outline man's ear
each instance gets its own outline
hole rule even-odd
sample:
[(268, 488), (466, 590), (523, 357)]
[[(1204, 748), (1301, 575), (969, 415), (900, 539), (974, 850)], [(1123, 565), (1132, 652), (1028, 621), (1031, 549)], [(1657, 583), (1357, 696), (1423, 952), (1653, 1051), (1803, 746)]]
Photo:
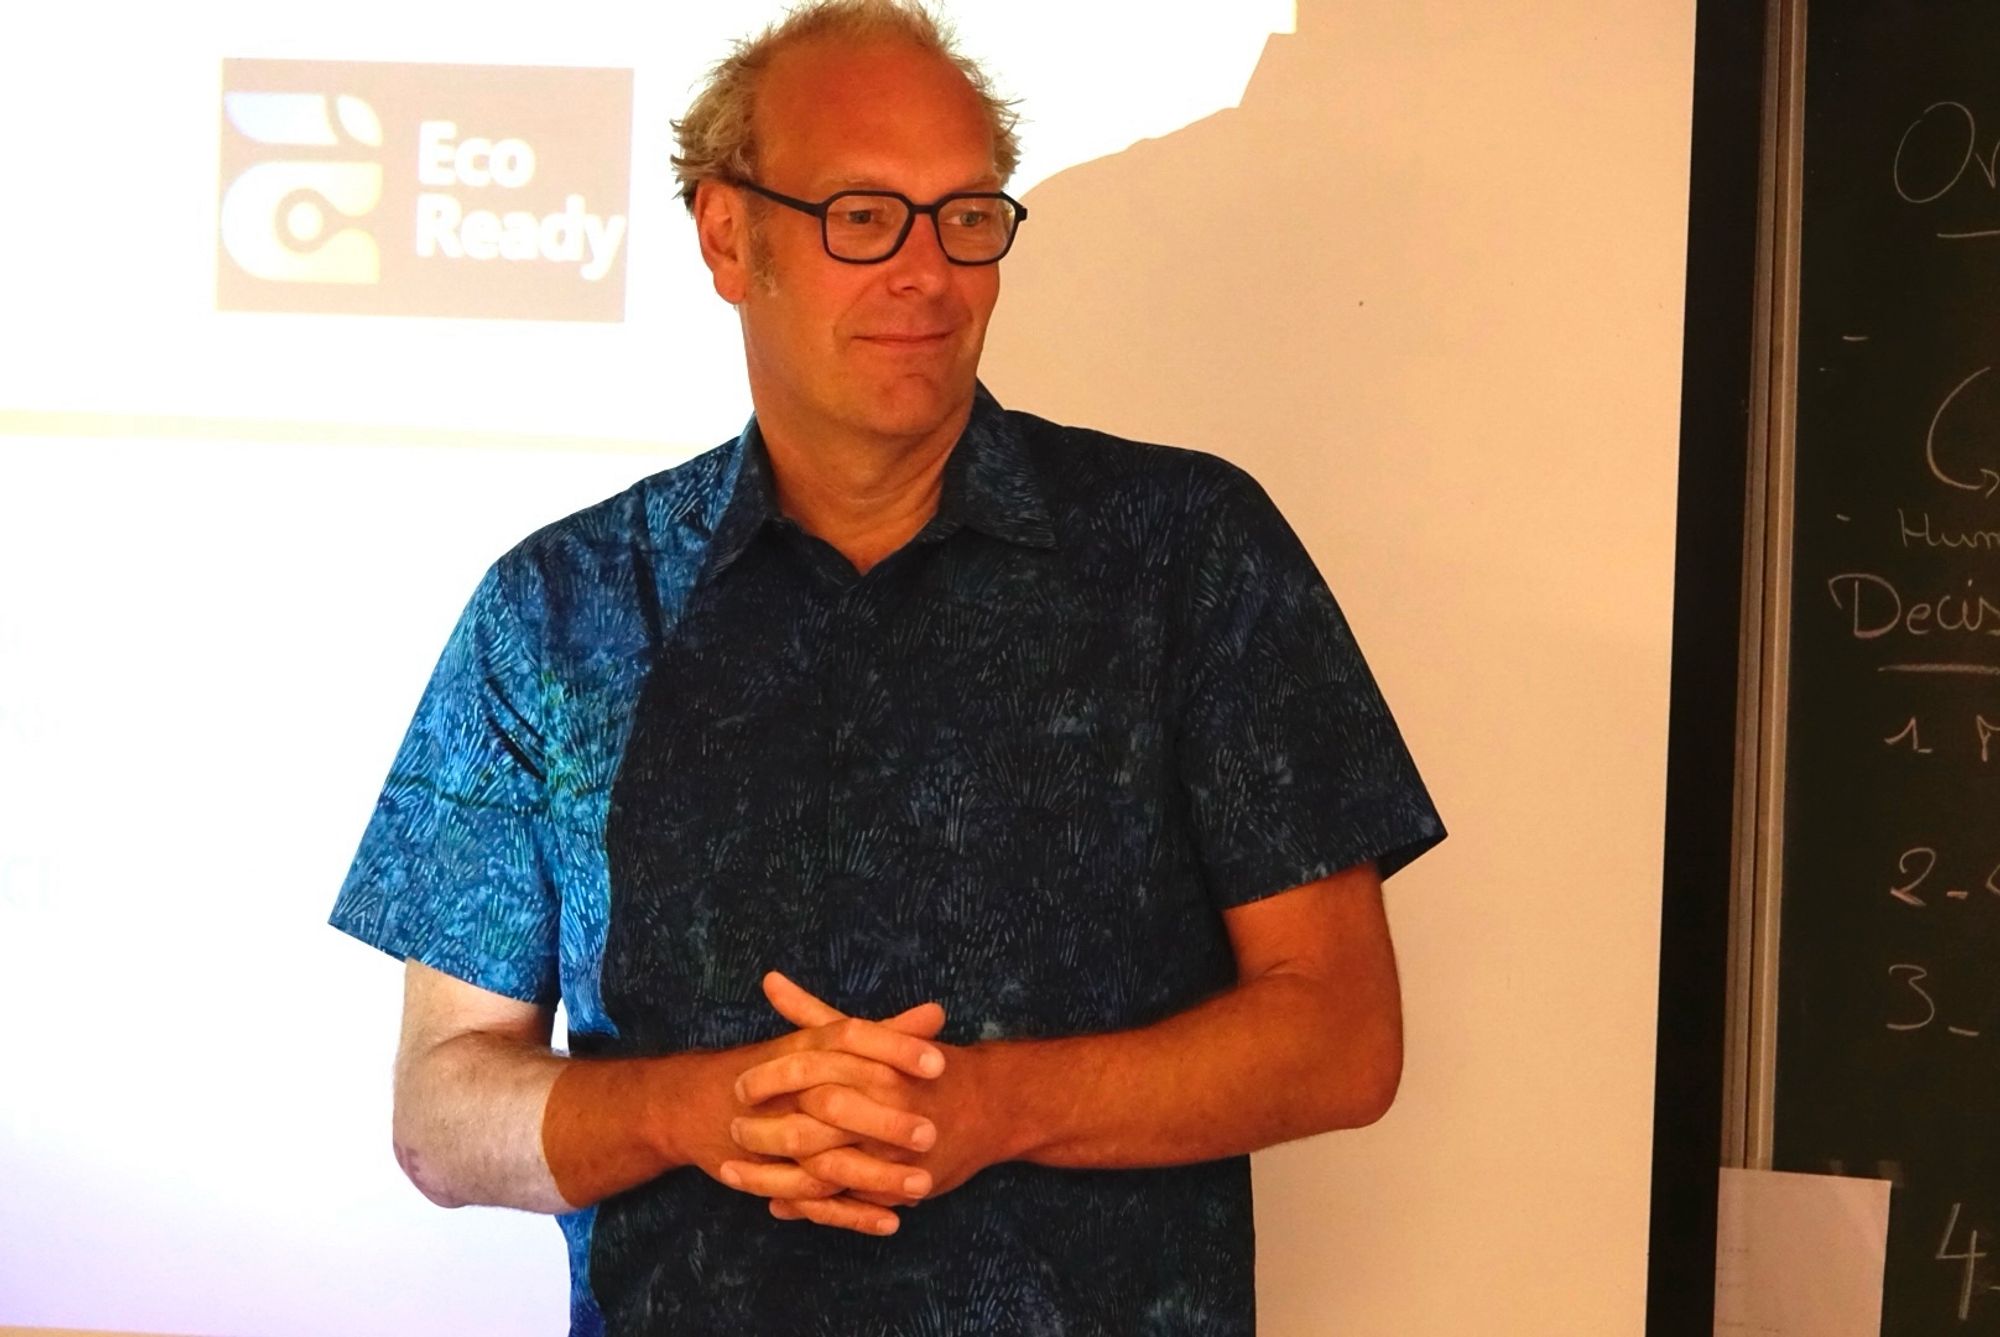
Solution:
[(747, 293), (752, 273), (749, 226), (745, 199), (740, 192), (714, 180), (701, 180), (696, 187), (694, 217), (702, 256), (711, 273), (714, 287), (719, 296), (732, 305), (739, 305)]

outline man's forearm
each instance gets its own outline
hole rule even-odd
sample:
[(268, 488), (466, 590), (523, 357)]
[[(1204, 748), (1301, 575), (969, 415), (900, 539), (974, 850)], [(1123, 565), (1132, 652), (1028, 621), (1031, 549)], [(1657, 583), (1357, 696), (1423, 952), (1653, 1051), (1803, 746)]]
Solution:
[(659, 1099), (661, 1090), (702, 1090), (689, 1069), (707, 1056), (694, 1054), (645, 1059), (571, 1059), (509, 1037), (474, 1032), (453, 1037), (399, 1065), (395, 1126), (396, 1156), (413, 1182), (431, 1200), (447, 1206), (497, 1205), (544, 1213), (570, 1212), (689, 1162), (676, 1132), (689, 1108)]
[[(1122, 1168), (1182, 1164), (1231, 1156), (1335, 1128), (1360, 1126), (1379, 1118), (1394, 1097), (1403, 1062), (1400, 991), (1377, 867), (1367, 862), (1222, 911), (1237, 963), (1237, 985), (1151, 1025), (1111, 1033), (946, 1046), (948, 1061), (937, 1083), (896, 1092), (904, 1107), (931, 1117), (938, 1131), (936, 1146), (912, 1162), (933, 1176), (934, 1193), (950, 1191), (988, 1166), (1016, 1160), (1070, 1168)], [(754, 1103), (846, 1080), (824, 1055), (813, 1062), (783, 1069), (764, 1064), (740, 1078), (746, 1100)], [(799, 1165), (754, 1164), (740, 1157), (729, 1167), (750, 1190), (775, 1198), (774, 1213), (823, 1219), (823, 1205), (792, 1201)], [(732, 1138), (743, 1152), (796, 1160), (780, 1119), (739, 1119)], [(767, 978), (766, 995), (789, 1021), (832, 1009), (786, 980), (777, 991)], [(895, 1207), (903, 1202), (893, 1189), (863, 1195), (863, 1202)]]
[[(900, 1073), (926, 1080), (942, 1070), (943, 1056), (931, 1042), (945, 1018), (936, 1003), (921, 1004), (883, 1021), (841, 1018), (740, 1047), (628, 1058), (569, 1058), (549, 1048), (550, 1016), (545, 1010), (485, 991), (414, 961), (407, 967), (404, 1033), (396, 1064), (394, 1138), (397, 1160), (422, 1193), (444, 1206), (488, 1204), (554, 1214), (584, 1207), (686, 1165), (717, 1176), (722, 1162), (742, 1154), (728, 1135), (733, 1118), (751, 1112), (736, 1095), (737, 1077), (750, 1066), (816, 1050), (834, 1052), (835, 1081), (870, 1080)], [(817, 1106), (840, 1129), (827, 1151), (871, 1138), (916, 1151), (931, 1146), (936, 1130), (902, 1109), (850, 1094)], [(843, 1187), (903, 1184), (909, 1167), (849, 1148), (833, 1158), (845, 1177), (836, 1182), (802, 1184), (798, 1191), (833, 1195)]]
[(1115, 1168), (1188, 1163), (1235, 1155), (1331, 1129), (1365, 1125), (1380, 1117), (1393, 1098), (1402, 1067), (1399, 1011), (1368, 1006), (1349, 991), (1297, 974), (1275, 972), (1258, 977), (1153, 1025), (1131, 1031), (1043, 1040), (1001, 1041), (976, 1046), (984, 1090), (1005, 1103), (1006, 1157), (1053, 1166)]

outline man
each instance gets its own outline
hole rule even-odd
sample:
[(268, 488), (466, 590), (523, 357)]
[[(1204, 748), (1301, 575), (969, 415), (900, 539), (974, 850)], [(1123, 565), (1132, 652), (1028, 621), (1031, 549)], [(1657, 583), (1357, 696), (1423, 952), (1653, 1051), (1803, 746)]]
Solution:
[[(921, 13), (889, 0), (822, 0), (737, 51), (681, 123), (678, 165), (717, 292), (740, 313), (755, 416), (741, 437), (535, 534), (492, 567), (445, 649), (344, 887), (333, 922), (408, 961), (395, 1119), (398, 1160), (430, 1198), (560, 1213), (571, 1251), (574, 1333), (1248, 1332), (1254, 1323), (1248, 1151), (1381, 1116), (1401, 1073), (1400, 1008), (1379, 882), (1444, 833), (1337, 610), (1297, 540), (1248, 475), (1206, 454), (1120, 441), (1001, 410), (975, 381), (980, 348), (1022, 210), (1000, 192), (1015, 157), (1010, 118)], [(567, 1009), (571, 1055), (548, 1048), (556, 1000)]]

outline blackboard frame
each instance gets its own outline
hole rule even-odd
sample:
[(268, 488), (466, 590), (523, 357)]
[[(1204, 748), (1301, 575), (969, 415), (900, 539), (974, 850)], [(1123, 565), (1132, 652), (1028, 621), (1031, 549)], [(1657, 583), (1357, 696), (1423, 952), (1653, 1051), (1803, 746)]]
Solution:
[[(1701, 5), (1696, 20), (1667, 785), (1645, 1330), (1656, 1337), (1712, 1331), (1718, 1174), (1722, 1160), (1732, 884), (1735, 880), (1740, 656), (1751, 452), (1761, 404), (1756, 371), (1765, 330), (1758, 302), (1766, 164), (1779, 6)], [(1738, 508), (1713, 504), (1723, 497), (1746, 499)]]

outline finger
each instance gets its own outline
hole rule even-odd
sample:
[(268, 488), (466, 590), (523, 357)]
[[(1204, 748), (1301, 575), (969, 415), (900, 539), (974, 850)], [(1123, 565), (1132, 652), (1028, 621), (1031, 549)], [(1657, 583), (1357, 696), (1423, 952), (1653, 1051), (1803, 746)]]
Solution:
[(933, 1078), (944, 1072), (947, 1060), (941, 1048), (925, 1039), (890, 1028), (882, 1023), (854, 1017), (799, 1032), (801, 1048), (839, 1051), (880, 1062), (914, 1077)]
[[(922, 1153), (930, 1150), (937, 1142), (935, 1123), (919, 1114), (889, 1106), (847, 1086), (832, 1084), (813, 1088), (799, 1094), (798, 1108), (820, 1125)], [(828, 1147), (854, 1142), (851, 1135), (826, 1142)], [(823, 1147), (801, 1152), (769, 1152), (799, 1158)]]
[(848, 1186), (824, 1181), (790, 1161), (757, 1162), (731, 1159), (718, 1166), (718, 1177), (728, 1186), (756, 1196), (796, 1199), (829, 1197), (843, 1191)]
[[(885, 1235), (894, 1233), (899, 1223), (896, 1213), (885, 1208), (843, 1198), (797, 1200), (785, 1205), (800, 1217), (822, 1225), (837, 1227), (874, 1235)], [(772, 1205), (773, 1215), (781, 1215), (779, 1204), (775, 1199)]]
[[(762, 986), (767, 998), (778, 1012), (794, 1025), (803, 1028), (817, 1027), (848, 1019), (847, 1015), (834, 1008), (791, 980), (781, 972), (772, 970), (763, 977)], [(926, 1001), (878, 1023), (902, 1033), (927, 1039), (935, 1036), (945, 1023), (946, 1015), (940, 1003)]]
[(880, 1024), (893, 1030), (925, 1039), (934, 1039), (943, 1028), (946, 1020), (946, 1013), (941, 1004), (933, 1001), (920, 1004), (894, 1016), (883, 1020)]
[(763, 991), (774, 1008), (789, 1021), (800, 1027), (815, 1027), (846, 1019), (845, 1015), (792, 981), (780, 972), (773, 970), (766, 973), (762, 981)]
[(920, 1200), (904, 1195), (881, 1194), (860, 1190), (848, 1191), (847, 1197), (887, 1207), (906, 1208), (917, 1205)]
[(930, 1173), (920, 1168), (871, 1156), (852, 1147), (838, 1147), (806, 1158), (797, 1164), (808, 1177), (826, 1183), (838, 1184), (845, 1190), (858, 1190), (883, 1194), (901, 1194), (914, 1199), (923, 1197), (929, 1193), (933, 1182)]
[(857, 1131), (832, 1125), (807, 1112), (764, 1117), (746, 1116), (732, 1120), (729, 1132), (736, 1145), (745, 1151), (797, 1161), (837, 1146), (852, 1144), (861, 1134)]
[(895, 1069), (875, 1060), (838, 1049), (798, 1049), (761, 1062), (741, 1072), (734, 1085), (735, 1098), (744, 1105), (755, 1105), (780, 1095), (800, 1092), (829, 1082), (854, 1087), (858, 1091), (892, 1091), (901, 1080)]

